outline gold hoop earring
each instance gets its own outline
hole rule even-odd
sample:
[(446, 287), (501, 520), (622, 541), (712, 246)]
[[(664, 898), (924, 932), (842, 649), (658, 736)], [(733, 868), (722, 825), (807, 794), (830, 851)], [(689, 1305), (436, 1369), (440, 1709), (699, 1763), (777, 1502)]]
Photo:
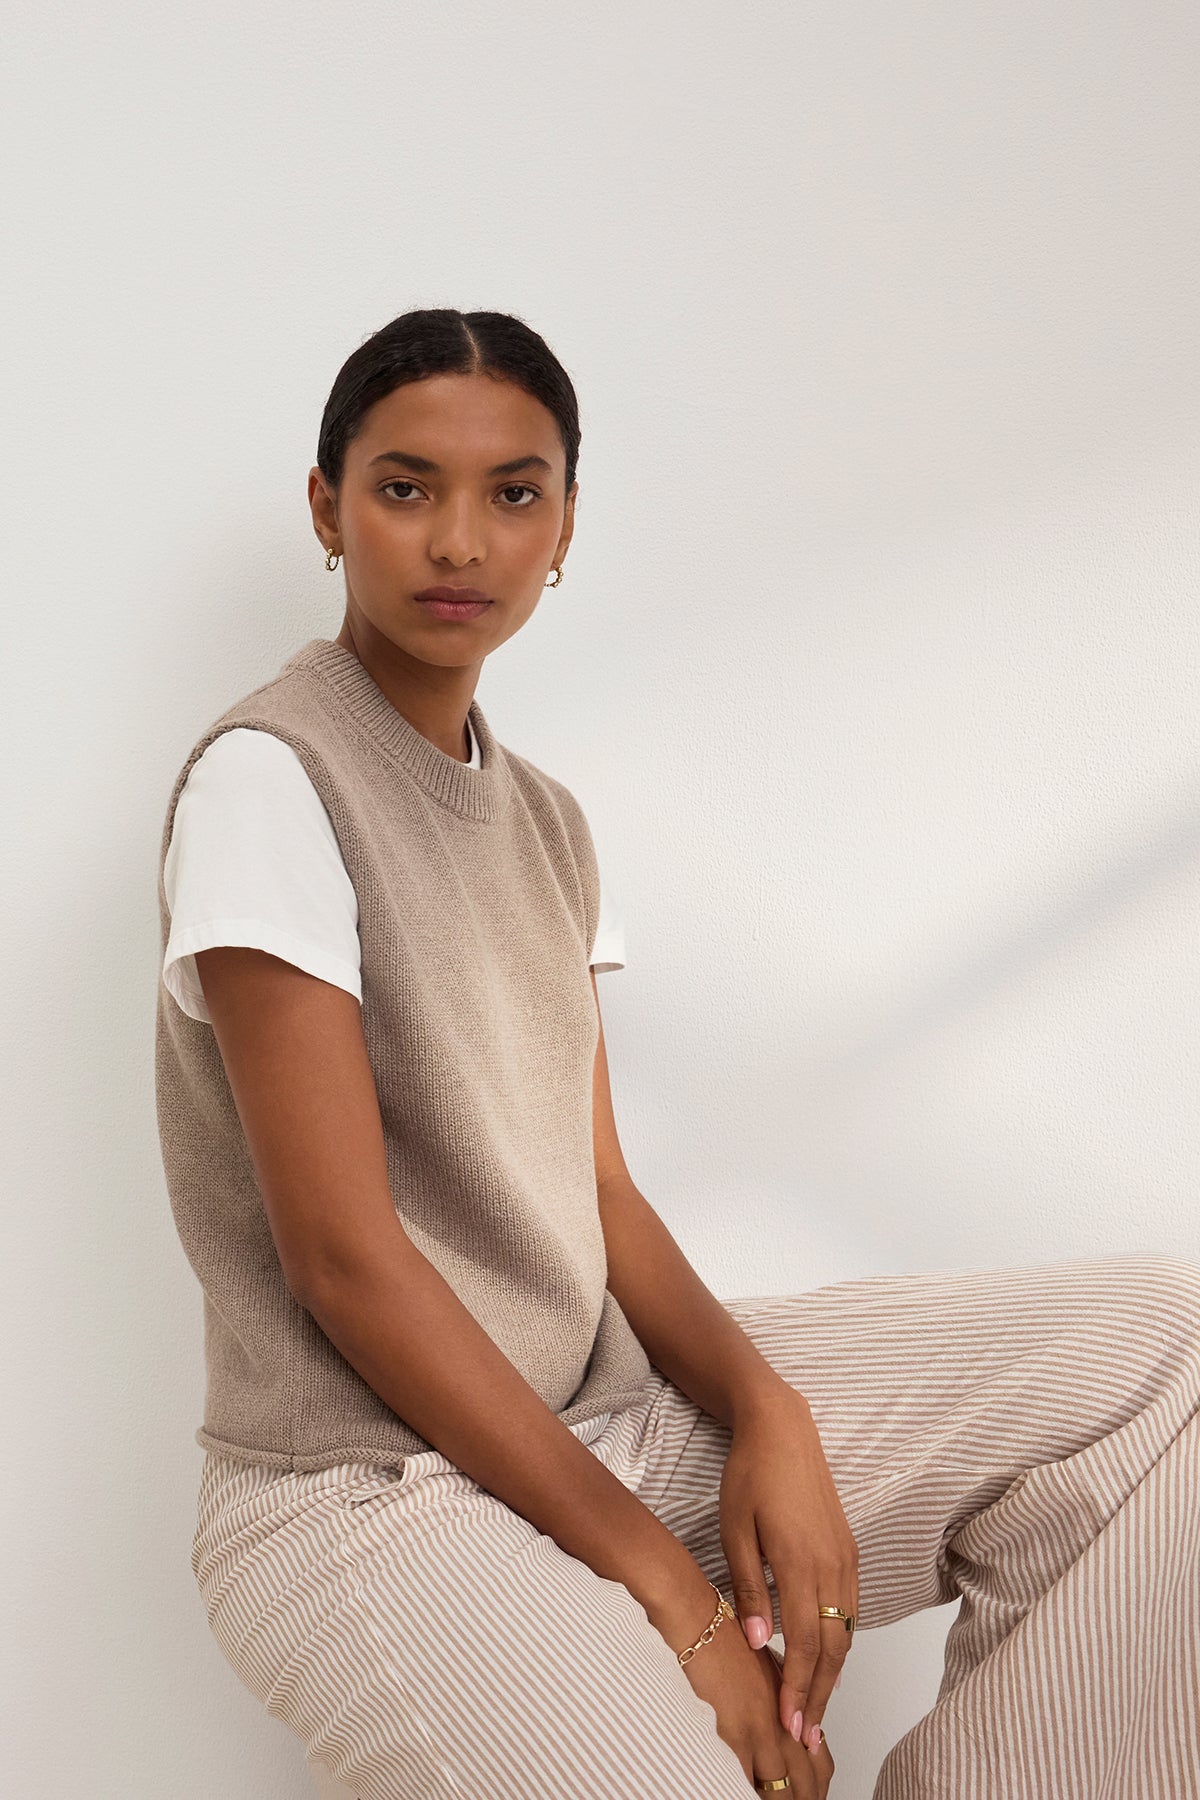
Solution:
[(328, 547), (325, 562), (325, 566), (328, 570), (333, 571), (337, 568), (340, 556), (336, 554)]
[(552, 565), (555, 569), (555, 580), (544, 582), (544, 587), (556, 587), (561, 582), (563, 571), (561, 565)]

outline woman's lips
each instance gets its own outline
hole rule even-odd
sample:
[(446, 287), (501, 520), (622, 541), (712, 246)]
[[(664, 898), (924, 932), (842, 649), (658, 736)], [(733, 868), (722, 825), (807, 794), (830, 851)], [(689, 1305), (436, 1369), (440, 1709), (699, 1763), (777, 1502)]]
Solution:
[(493, 603), (491, 599), (472, 589), (435, 588), (426, 590), (414, 596), (415, 601), (440, 618), (452, 620), (474, 618), (484, 611)]

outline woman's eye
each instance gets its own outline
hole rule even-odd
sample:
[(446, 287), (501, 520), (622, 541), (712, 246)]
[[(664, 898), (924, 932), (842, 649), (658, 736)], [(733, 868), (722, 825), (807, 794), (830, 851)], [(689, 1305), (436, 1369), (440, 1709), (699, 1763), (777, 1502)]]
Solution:
[[(539, 490), (528, 484), (511, 484), (500, 490), (502, 494), (509, 497), (514, 510), (520, 510), (525, 505), (530, 504), (539, 497)], [(411, 481), (399, 478), (383, 485), (382, 491), (390, 491), (401, 488), (416, 492), (416, 484)], [(511, 501), (513, 495), (530, 495), (530, 501)], [(406, 499), (408, 495), (397, 495), (397, 499)]]

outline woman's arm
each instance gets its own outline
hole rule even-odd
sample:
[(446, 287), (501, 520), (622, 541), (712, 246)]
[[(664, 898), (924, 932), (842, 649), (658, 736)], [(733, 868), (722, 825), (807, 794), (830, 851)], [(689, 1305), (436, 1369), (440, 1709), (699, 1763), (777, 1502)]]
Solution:
[(596, 1176), (608, 1263), (608, 1285), (652, 1363), (702, 1409), (730, 1427), (738, 1416), (786, 1391), (793, 1406), (798, 1397), (777, 1374), (732, 1316), (701, 1280), (658, 1215), (635, 1186), (624, 1161), (614, 1118), (602, 1022), (594, 1067), (593, 1108)]
[(712, 1589), (694, 1558), (667, 1527), (569, 1430), (511, 1363), (403, 1229), (390, 1193), (382, 1124), (357, 1001), (351, 994), (257, 948), (222, 946), (196, 952), (197, 970), (288, 1286), (341, 1353), (396, 1413), (469, 1475), (602, 1576), (625, 1584), (669, 1643), (679, 1647), (694, 1640), (712, 1615)]

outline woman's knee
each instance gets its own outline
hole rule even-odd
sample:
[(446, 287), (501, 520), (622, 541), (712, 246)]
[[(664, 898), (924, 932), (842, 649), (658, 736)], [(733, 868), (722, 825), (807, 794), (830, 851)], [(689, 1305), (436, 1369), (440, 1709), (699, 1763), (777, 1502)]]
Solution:
[(1123, 1408), (1148, 1404), (1168, 1386), (1182, 1382), (1190, 1391), (1196, 1384), (1200, 1354), (1200, 1263), (1157, 1252), (1104, 1259), (1092, 1266), (1099, 1277), (1082, 1296), (1071, 1338), (1079, 1381), (1086, 1379), (1092, 1388)]
[(1121, 1298), (1129, 1306), (1143, 1312), (1148, 1321), (1159, 1333), (1170, 1327), (1184, 1337), (1200, 1337), (1200, 1262), (1163, 1253), (1129, 1255), (1116, 1260)]

